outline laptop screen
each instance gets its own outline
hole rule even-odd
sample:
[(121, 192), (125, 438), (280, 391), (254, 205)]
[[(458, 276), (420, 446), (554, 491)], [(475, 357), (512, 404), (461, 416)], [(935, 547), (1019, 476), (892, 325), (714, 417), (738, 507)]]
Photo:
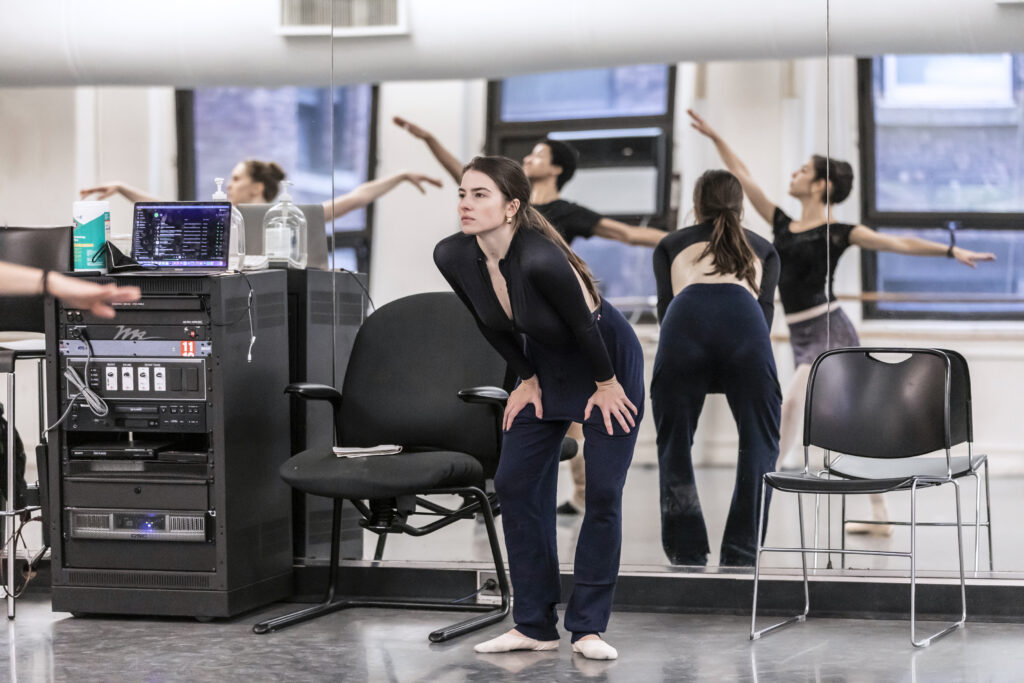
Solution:
[(142, 266), (173, 269), (218, 269), (227, 267), (228, 238), (232, 205), (228, 202), (141, 202), (135, 204), (132, 244), (132, 256)]

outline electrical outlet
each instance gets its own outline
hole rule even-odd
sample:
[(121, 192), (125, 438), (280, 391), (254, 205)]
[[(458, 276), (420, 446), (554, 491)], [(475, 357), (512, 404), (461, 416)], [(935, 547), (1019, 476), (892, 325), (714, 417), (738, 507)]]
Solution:
[(483, 590), (477, 595), (477, 604), (492, 605), (501, 605), (501, 597), (500, 590), (497, 585), (497, 576), (495, 572), (491, 571), (477, 571), (477, 585), (482, 586), (489, 580), (494, 581), (495, 587)]

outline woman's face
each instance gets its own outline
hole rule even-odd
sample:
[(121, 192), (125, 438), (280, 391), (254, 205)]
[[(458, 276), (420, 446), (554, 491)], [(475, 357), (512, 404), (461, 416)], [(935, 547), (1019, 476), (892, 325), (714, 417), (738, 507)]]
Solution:
[(233, 204), (263, 203), (264, 184), (260, 182), (254, 182), (248, 171), (244, 162), (240, 162), (233, 169), (226, 190), (228, 200)]
[(462, 232), (473, 235), (483, 234), (507, 224), (507, 219), (514, 215), (518, 207), (518, 200), (507, 201), (492, 179), (484, 173), (476, 170), (469, 170), (464, 174), (459, 190), (458, 210)]
[(802, 199), (815, 194), (820, 197), (821, 192), (824, 190), (824, 179), (815, 180), (814, 160), (810, 159), (792, 174), (789, 189), (789, 194), (795, 198)]

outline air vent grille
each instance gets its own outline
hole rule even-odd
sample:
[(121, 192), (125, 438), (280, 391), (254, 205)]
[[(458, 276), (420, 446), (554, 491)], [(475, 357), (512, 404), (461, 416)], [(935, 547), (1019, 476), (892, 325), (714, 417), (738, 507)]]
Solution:
[(207, 574), (191, 574), (156, 573), (125, 571), (105, 571), (71, 570), (67, 572), (68, 584), (78, 586), (125, 587), (138, 588), (182, 588), (205, 589), (211, 586), (211, 576)]
[(408, 32), (406, 18), (407, 0), (332, 0), (321, 0), (281, 0), (281, 13), (280, 32), (286, 35), (329, 35), (333, 22), (333, 33), (336, 37), (404, 34)]

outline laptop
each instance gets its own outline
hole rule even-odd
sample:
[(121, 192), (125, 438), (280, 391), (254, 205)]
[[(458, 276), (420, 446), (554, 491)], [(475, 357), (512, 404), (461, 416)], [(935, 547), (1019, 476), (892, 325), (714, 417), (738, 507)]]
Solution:
[[(327, 240), (323, 206), (319, 204), (298, 204), (297, 206), (303, 213), (307, 221), (307, 268), (328, 269)], [(247, 255), (262, 254), (264, 242), (263, 219), (272, 204), (239, 204), (238, 208), (243, 216), (245, 228), (245, 244)]]
[(231, 204), (226, 201), (207, 201), (203, 202), (135, 202), (132, 232), (132, 258), (149, 272), (162, 273), (204, 274), (226, 272), (228, 263), (229, 235), (231, 216)]

